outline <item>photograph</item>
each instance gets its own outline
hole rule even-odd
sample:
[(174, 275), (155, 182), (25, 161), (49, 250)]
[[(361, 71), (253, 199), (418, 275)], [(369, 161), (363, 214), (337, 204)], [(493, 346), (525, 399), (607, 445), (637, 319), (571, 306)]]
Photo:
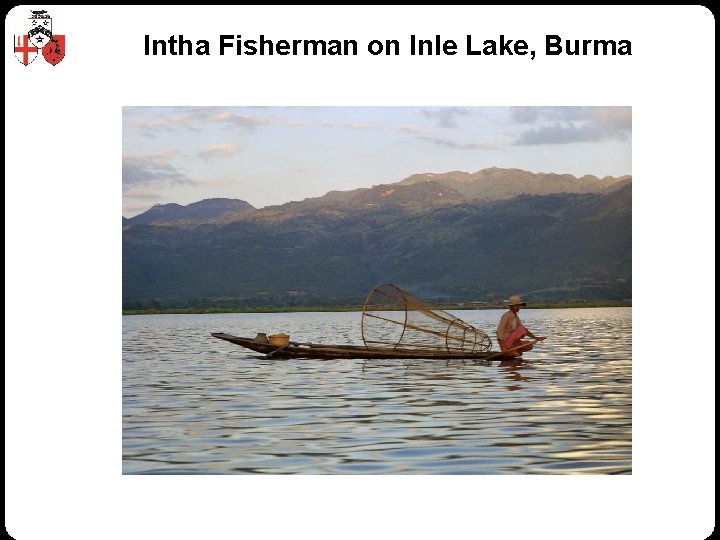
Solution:
[(123, 474), (628, 474), (632, 473), (632, 170), (632, 112), (630, 107), (128, 107), (123, 109)]

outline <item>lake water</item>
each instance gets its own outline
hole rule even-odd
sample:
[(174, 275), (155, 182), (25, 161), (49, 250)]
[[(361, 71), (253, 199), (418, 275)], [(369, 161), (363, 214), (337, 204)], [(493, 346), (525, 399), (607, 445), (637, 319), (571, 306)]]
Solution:
[[(632, 469), (631, 308), (589, 308), (585, 309), (523, 310), (519, 314), (532, 333), (549, 336), (519, 361), (466, 362), (431, 360), (273, 360), (211, 336), (210, 332), (224, 332), (243, 337), (284, 332), (296, 341), (307, 342), (362, 344), (359, 313), (286, 313), (260, 314), (148, 315), (123, 317), (123, 474), (630, 474)], [(503, 310), (471, 310), (450, 312), (492, 336)]]

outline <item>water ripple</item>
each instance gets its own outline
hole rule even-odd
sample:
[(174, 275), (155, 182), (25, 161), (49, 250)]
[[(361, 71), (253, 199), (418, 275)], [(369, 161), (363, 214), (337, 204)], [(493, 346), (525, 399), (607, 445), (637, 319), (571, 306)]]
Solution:
[[(209, 333), (220, 331), (243, 336), (284, 331), (297, 341), (332, 342), (328, 336), (359, 345), (358, 313), (322, 313), (123, 316), (123, 473), (128, 474), (631, 474), (631, 310), (627, 308), (597, 309), (525, 310), (522, 317), (534, 332), (550, 336), (522, 360), (485, 362), (321, 360), (274, 360), (212, 338)], [(478, 328), (493, 329), (502, 311), (457, 311), (458, 316)]]

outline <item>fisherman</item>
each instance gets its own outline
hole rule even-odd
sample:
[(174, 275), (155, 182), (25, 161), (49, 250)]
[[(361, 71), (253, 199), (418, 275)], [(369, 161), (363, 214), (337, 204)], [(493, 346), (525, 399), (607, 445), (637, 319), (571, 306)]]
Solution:
[(527, 306), (518, 295), (512, 295), (507, 303), (509, 309), (501, 318), (496, 333), (499, 345), (502, 352), (510, 352), (517, 357), (521, 357), (523, 352), (533, 349), (533, 342), (523, 340), (522, 338), (527, 336), (537, 341), (542, 341), (547, 338), (543, 336), (536, 336), (525, 327), (517, 314), (521, 307)]

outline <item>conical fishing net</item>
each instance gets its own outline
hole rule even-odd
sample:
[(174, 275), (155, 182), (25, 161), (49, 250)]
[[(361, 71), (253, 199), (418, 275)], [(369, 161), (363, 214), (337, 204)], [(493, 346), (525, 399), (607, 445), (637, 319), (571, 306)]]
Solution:
[(492, 348), (492, 342), (488, 335), (447, 312), (438, 309), (392, 284), (383, 284), (376, 287), (368, 296), (363, 307), (361, 329), (364, 342), (368, 348), (385, 348), (442, 351), (469, 353), (474, 352), (487, 352)]

